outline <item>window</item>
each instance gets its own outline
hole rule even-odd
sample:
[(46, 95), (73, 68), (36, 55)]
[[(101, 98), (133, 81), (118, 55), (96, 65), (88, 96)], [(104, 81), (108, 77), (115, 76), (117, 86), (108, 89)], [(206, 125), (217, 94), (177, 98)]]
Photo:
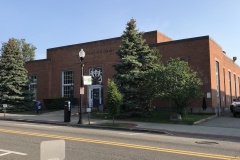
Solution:
[(231, 82), (231, 73), (232, 72), (228, 71), (229, 77), (229, 85), (230, 97), (232, 103), (232, 95)]
[(227, 106), (227, 105), (226, 102), (227, 104), (226, 99), (226, 81), (225, 68), (223, 68), (223, 72), (224, 80), (224, 96), (225, 106)]
[(220, 84), (219, 71), (219, 63), (220, 62), (216, 61), (216, 85), (217, 89), (216, 87), (217, 91), (217, 97), (220, 97)]
[(30, 75), (29, 78), (29, 89), (33, 94), (33, 99), (35, 99), (36, 101), (37, 95), (37, 79), (36, 75)]
[(63, 71), (62, 74), (62, 97), (69, 97), (73, 96), (72, 93), (73, 95), (74, 80), (74, 76), (73, 71)]
[(240, 77), (238, 77), (238, 82), (239, 88), (238, 86), (239, 91), (239, 95), (237, 96), (240, 96)]
[(236, 79), (236, 75), (234, 73), (234, 88), (235, 98), (237, 98), (237, 90), (236, 85), (237, 87)]

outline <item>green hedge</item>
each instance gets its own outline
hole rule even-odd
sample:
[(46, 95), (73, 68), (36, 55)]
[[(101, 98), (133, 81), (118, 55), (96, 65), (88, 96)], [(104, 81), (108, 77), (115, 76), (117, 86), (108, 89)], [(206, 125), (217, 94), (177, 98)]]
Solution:
[[(28, 111), (32, 109), (32, 106), (30, 105), (14, 105), (8, 104), (7, 109), (6, 107), (6, 111), (7, 113), (16, 112), (21, 112)], [(0, 111), (1, 113), (4, 112), (3, 109), (2, 104), (0, 104)]]
[(72, 105), (77, 105), (78, 103), (78, 102), (77, 98), (53, 98), (51, 99), (43, 99), (43, 102), (47, 110), (48, 109), (64, 109), (64, 102), (67, 101), (71, 101), (72, 103)]

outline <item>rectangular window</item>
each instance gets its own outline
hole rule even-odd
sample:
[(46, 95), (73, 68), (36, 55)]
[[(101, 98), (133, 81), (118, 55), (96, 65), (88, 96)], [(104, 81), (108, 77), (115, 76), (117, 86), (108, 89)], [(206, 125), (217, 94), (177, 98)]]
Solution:
[(229, 77), (229, 85), (230, 97), (232, 103), (232, 94), (231, 81), (231, 73), (232, 72), (228, 71)]
[(238, 77), (238, 82), (239, 88), (238, 86), (239, 92), (238, 96), (240, 97), (240, 77)]
[(30, 75), (29, 78), (29, 89), (31, 92), (32, 94), (33, 92), (33, 99), (36, 100), (37, 96), (37, 79), (36, 75)]
[(223, 72), (224, 80), (224, 96), (225, 106), (227, 106), (226, 92), (226, 81), (225, 68), (223, 68)]
[(62, 71), (62, 97), (69, 97), (73, 96), (72, 93), (73, 95), (74, 80), (74, 76), (73, 71)]
[(219, 63), (220, 62), (216, 61), (216, 81), (217, 93), (217, 97), (220, 97), (220, 84), (219, 71)]
[(237, 98), (237, 87), (236, 89), (237, 85), (236, 80), (236, 75), (234, 73), (234, 88), (235, 98)]

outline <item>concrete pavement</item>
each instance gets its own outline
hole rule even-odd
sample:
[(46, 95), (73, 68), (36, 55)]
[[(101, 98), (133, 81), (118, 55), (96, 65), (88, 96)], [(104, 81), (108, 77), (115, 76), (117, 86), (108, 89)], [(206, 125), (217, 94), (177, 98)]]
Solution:
[(68, 125), (80, 127), (90, 127), (99, 128), (118, 129), (134, 131), (149, 132), (162, 134), (166, 134), (180, 136), (189, 136), (210, 138), (216, 138), (226, 140), (240, 140), (240, 118), (234, 118), (230, 115), (225, 116), (221, 117), (215, 117), (212, 119), (193, 125), (169, 124), (159, 123), (155, 123), (124, 121), (114, 121), (117, 123), (128, 123), (135, 124), (134, 126), (129, 128), (103, 127), (98, 125), (98, 124), (107, 122), (112, 123), (112, 120), (108, 120), (90, 119), (90, 126), (89, 123), (87, 114), (83, 114), (83, 119), (82, 117), (83, 124), (81, 125), (77, 124), (79, 118), (77, 114), (77, 110), (76, 108), (72, 110), (71, 122), (64, 122), (64, 110), (35, 115), (31, 115), (13, 114), (6, 113), (4, 119), (4, 114), (0, 112), (0, 120), (20, 121), (25, 122), (40, 123), (62, 125)]

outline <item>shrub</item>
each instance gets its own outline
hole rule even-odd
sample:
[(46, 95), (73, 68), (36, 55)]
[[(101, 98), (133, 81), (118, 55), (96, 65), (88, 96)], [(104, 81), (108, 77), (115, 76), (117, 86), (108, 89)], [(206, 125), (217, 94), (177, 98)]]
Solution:
[(43, 99), (43, 102), (47, 110), (48, 109), (64, 109), (64, 102), (67, 101), (71, 101), (72, 103), (72, 105), (74, 105), (78, 104), (77, 98), (73, 98), (65, 97), (63, 98), (57, 98), (47, 99)]

